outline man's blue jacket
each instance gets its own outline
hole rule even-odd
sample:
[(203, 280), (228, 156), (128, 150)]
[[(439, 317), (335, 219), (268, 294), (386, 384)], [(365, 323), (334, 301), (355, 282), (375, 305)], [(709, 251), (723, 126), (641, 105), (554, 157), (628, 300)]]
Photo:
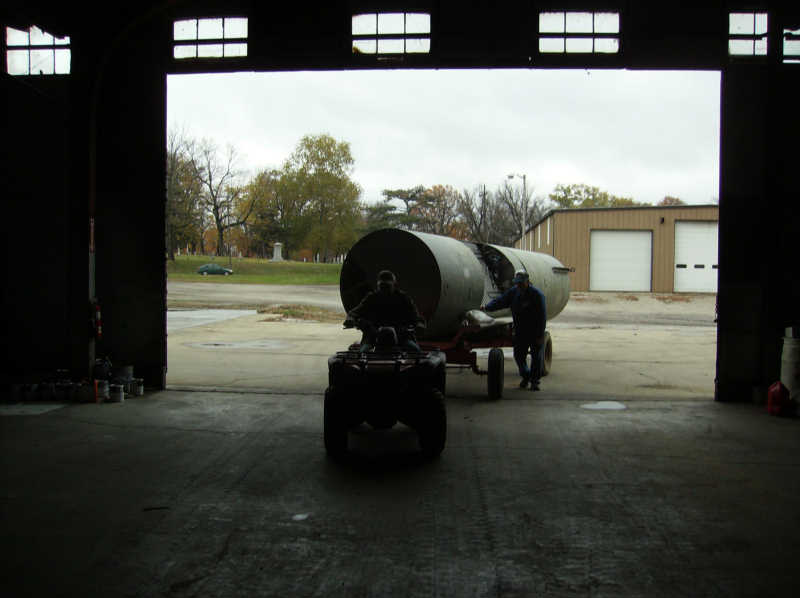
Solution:
[(510, 307), (512, 314), (514, 326), (515, 337), (521, 340), (535, 340), (544, 336), (546, 324), (546, 300), (542, 292), (531, 284), (525, 289), (521, 289), (515, 285), (501, 296), (488, 303), (485, 308), (487, 312)]

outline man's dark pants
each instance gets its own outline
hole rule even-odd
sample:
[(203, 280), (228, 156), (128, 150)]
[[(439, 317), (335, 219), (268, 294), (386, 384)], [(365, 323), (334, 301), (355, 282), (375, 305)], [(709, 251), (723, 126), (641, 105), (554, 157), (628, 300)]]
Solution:
[[(543, 347), (537, 344), (533, 338), (514, 338), (513, 353), (515, 361), (518, 367), (520, 376), (525, 379), (538, 383), (541, 377), (543, 369)], [(527, 364), (527, 356), (529, 352), (532, 356), (530, 369)]]

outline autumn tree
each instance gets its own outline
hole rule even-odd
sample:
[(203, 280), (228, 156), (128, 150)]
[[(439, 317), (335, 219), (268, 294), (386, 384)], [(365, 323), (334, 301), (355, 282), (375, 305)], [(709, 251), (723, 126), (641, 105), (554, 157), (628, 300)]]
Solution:
[(441, 235), (458, 237), (461, 229), (458, 220), (458, 205), (461, 198), (460, 193), (449, 185), (436, 185), (424, 190), (409, 211), (414, 219), (418, 231)]
[(252, 200), (245, 196), (243, 187), (240, 183), (241, 174), (237, 169), (237, 153), (231, 145), (222, 153), (213, 141), (205, 139), (191, 146), (188, 151), (193, 174), (202, 189), (200, 203), (204, 211), (210, 216), (217, 233), (216, 255), (224, 255), (225, 239), (225, 230), (242, 226), (250, 216), (253, 205)]
[(360, 219), (360, 188), (351, 178), (354, 162), (348, 142), (338, 141), (328, 134), (304, 136), (284, 165), (283, 174), (291, 184), (302, 213), (302, 219), (306, 228), (306, 241), (315, 255), (319, 254), (323, 260), (344, 252), (354, 243), (358, 236), (357, 230)]
[(548, 198), (559, 207), (569, 209), (575, 208), (643, 206), (650, 204), (637, 202), (630, 198), (615, 196), (596, 187), (583, 184), (557, 184), (553, 191)]
[(685, 202), (680, 199), (679, 198), (667, 195), (660, 201), (655, 205), (660, 206), (679, 206), (686, 205)]

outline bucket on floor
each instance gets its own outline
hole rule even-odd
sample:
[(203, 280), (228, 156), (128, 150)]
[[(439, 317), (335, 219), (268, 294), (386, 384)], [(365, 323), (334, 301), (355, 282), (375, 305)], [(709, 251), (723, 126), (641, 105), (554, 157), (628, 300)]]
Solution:
[(120, 384), (109, 384), (109, 397), (106, 402), (117, 403), (124, 401), (124, 386)]
[(791, 399), (800, 399), (800, 338), (796, 338), (784, 337), (783, 344), (780, 381), (788, 388)]
[(143, 396), (144, 392), (144, 379), (140, 378), (134, 378), (131, 384), (131, 394), (134, 396)]

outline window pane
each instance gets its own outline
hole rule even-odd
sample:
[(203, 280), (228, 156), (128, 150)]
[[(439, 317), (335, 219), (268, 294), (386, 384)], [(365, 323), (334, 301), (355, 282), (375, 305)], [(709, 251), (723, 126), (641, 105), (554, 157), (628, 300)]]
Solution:
[(378, 34), (400, 34), (404, 33), (404, 13), (380, 13), (378, 16)]
[(755, 55), (767, 55), (767, 39), (765, 36), (764, 38), (756, 39), (755, 42)]
[(363, 35), (376, 34), (377, 30), (377, 14), (363, 14), (361, 15), (356, 15), (352, 17), (352, 35)]
[(768, 21), (766, 13), (757, 13), (755, 16), (755, 34), (760, 35), (766, 34), (768, 31)]
[(221, 18), (216, 19), (198, 19), (198, 39), (221, 39), (223, 36), (223, 23)]
[(414, 38), (406, 39), (406, 53), (430, 53), (430, 38), (422, 38), (418, 39)]
[(377, 50), (377, 45), (375, 39), (361, 39), (353, 41), (353, 53), (375, 54)]
[(568, 12), (566, 15), (566, 33), (591, 33), (593, 29), (592, 13), (574, 13)]
[(557, 13), (539, 13), (539, 33), (564, 33), (564, 12), (559, 12)]
[(30, 30), (30, 41), (31, 45), (53, 45), (53, 36), (43, 31), (37, 27), (33, 26)]
[(28, 50), (7, 50), (7, 71), (9, 75), (26, 75), (29, 73), (28, 68)]
[(247, 43), (229, 43), (225, 44), (224, 51), (225, 57), (243, 57), (247, 56)]
[(197, 52), (197, 46), (193, 45), (179, 45), (174, 47), (174, 51), (173, 54), (175, 59), (196, 58)]
[(754, 13), (730, 13), (729, 18), (729, 34), (739, 34), (743, 35), (750, 34), (754, 34)]
[(408, 13), (406, 16), (406, 23), (405, 32), (409, 34), (430, 33), (431, 29), (430, 20), (430, 14), (422, 13)]
[(566, 53), (592, 53), (593, 49), (592, 38), (567, 38), (566, 43)]
[(594, 51), (597, 53), (618, 53), (619, 49), (619, 40), (615, 38), (596, 38), (594, 41)]
[(378, 54), (400, 54), (404, 53), (404, 40), (400, 39), (378, 39)]
[(197, 21), (194, 19), (190, 20), (174, 21), (173, 30), (173, 40), (193, 40), (197, 39)]
[(225, 39), (238, 38), (248, 38), (248, 18), (227, 18), (224, 20), (225, 34)]
[(619, 13), (595, 13), (594, 18), (594, 31), (597, 33), (619, 33)]
[(59, 49), (55, 51), (55, 74), (70, 74), (71, 55), (71, 51), (68, 49)]
[(213, 57), (223, 57), (223, 44), (209, 44), (207, 45), (198, 45), (198, 58)]
[(754, 44), (752, 40), (729, 40), (729, 53), (732, 55), (754, 55)]
[(11, 28), (6, 28), (6, 40), (7, 46), (29, 46), (29, 35), (27, 31), (23, 31)]
[(565, 44), (564, 43), (564, 38), (541, 38), (539, 41), (539, 51), (542, 53), (563, 53)]
[(55, 45), (69, 45), (70, 43), (70, 36), (66, 36), (62, 38), (56, 38), (55, 41)]
[(800, 56), (800, 40), (794, 40), (784, 39), (783, 46), (783, 52), (784, 56)]
[(54, 74), (54, 50), (31, 50), (31, 63), (30, 70), (32, 75), (41, 74)]

